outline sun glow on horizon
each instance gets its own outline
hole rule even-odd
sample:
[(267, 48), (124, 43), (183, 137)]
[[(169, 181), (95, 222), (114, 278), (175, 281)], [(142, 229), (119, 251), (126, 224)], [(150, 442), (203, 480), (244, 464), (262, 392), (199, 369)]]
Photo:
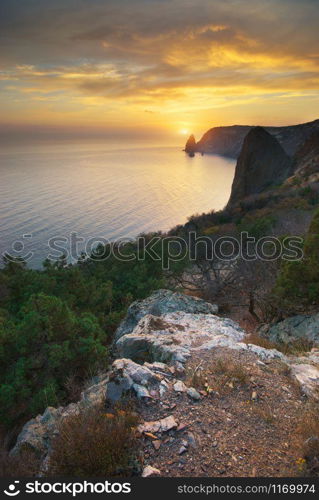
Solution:
[(190, 133), (188, 129), (184, 128), (182, 129), (180, 129), (179, 132), (180, 135), (184, 135), (185, 136), (190, 135)]

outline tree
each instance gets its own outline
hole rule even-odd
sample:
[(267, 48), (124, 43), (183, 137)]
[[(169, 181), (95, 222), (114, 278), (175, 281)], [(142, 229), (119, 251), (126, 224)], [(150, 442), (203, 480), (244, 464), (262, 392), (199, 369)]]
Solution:
[(319, 304), (319, 210), (317, 210), (314, 215), (304, 242), (304, 256), (302, 260), (287, 262), (283, 264), (276, 283), (275, 294), (281, 301), (284, 312), (295, 311), (300, 308), (303, 309), (310, 306)]

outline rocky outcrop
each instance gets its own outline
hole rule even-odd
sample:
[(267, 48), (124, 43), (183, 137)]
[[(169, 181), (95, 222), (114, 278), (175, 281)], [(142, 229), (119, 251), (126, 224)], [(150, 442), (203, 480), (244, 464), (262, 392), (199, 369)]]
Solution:
[(191, 135), (187, 141), (185, 147), (185, 152), (189, 154), (190, 156), (194, 156), (194, 154), (196, 151), (196, 141), (194, 135)]
[(296, 363), (291, 365), (291, 374), (296, 380), (299, 384), (304, 394), (311, 397), (314, 397), (314, 399), (319, 399), (319, 395), (318, 391), (319, 385), (319, 371), (318, 367), (319, 365), (315, 366), (311, 364)]
[(280, 352), (263, 348), (242, 342), (246, 333), (232, 320), (212, 315), (180, 312), (175, 313), (163, 314), (160, 318), (148, 315), (141, 319), (139, 323), (132, 332), (121, 337), (116, 344), (116, 350), (120, 356), (140, 361), (144, 358), (151, 362), (164, 362), (179, 366), (186, 363), (193, 353), (210, 350), (219, 347), (225, 347), (237, 350), (249, 350), (264, 359), (278, 358), (283, 359), (284, 357)]
[[(204, 153), (218, 154), (234, 158), (238, 158), (240, 152), (245, 138), (249, 131), (255, 127), (252, 126), (235, 125), (223, 127), (215, 127), (207, 131), (196, 145), (196, 151)], [(275, 137), (289, 156), (293, 156), (302, 145), (315, 131), (319, 131), (319, 119), (311, 122), (291, 126), (279, 127), (264, 127), (266, 131)]]
[(65, 418), (75, 414), (78, 414), (86, 408), (94, 407), (100, 405), (105, 399), (105, 391), (107, 380), (107, 373), (92, 380), (92, 385), (85, 391), (81, 395), (81, 400), (77, 403), (73, 403), (65, 407), (54, 408), (49, 406), (42, 415), (40, 415), (26, 423), (18, 437), (16, 444), (12, 451), (13, 454), (19, 453), (20, 450), (25, 449), (32, 450), (38, 456), (44, 459), (50, 449), (51, 442), (57, 432), (59, 423)]
[[(153, 418), (144, 419), (137, 429), (142, 436), (154, 440), (154, 448), (160, 447), (159, 436), (174, 431), (178, 432), (185, 427), (179, 418), (170, 412), (175, 406), (168, 402), (177, 397), (187, 401), (192, 405), (200, 405), (204, 397), (210, 394), (211, 388), (204, 391), (192, 386), (192, 380), (187, 375), (188, 367), (194, 362), (198, 366), (198, 360), (210, 362), (210, 356), (220, 349), (245, 357), (259, 373), (266, 369), (269, 363), (283, 363), (291, 366), (291, 374), (300, 384), (304, 393), (310, 396), (316, 392), (318, 386), (319, 362), (317, 350), (302, 358), (290, 359), (274, 349), (268, 349), (245, 342), (245, 332), (232, 320), (215, 316), (216, 306), (195, 298), (164, 290), (159, 290), (143, 301), (139, 301), (132, 304), (126, 317), (118, 328), (114, 350), (118, 357), (113, 363), (109, 371), (94, 379), (91, 386), (82, 393), (80, 401), (61, 408), (47, 408), (43, 415), (38, 416), (27, 423), (20, 434), (12, 453), (17, 454), (23, 449), (28, 448), (33, 450), (41, 460), (43, 471), (49, 461), (52, 441), (59, 431), (59, 426), (62, 420), (87, 409), (105, 404), (111, 406), (126, 395), (136, 396), (143, 408), (167, 408), (170, 413)], [(180, 455), (186, 453), (194, 439), (192, 433), (188, 431), (188, 441), (181, 442)], [(252, 401), (258, 397), (255, 389), (251, 394)], [(154, 471), (146, 470), (144, 476), (153, 475)], [(254, 376), (250, 382), (254, 384)]]
[(233, 206), (243, 199), (251, 195), (259, 194), (264, 190), (276, 184), (280, 183), (288, 177), (291, 171), (291, 161), (277, 140), (264, 129), (260, 127), (255, 127), (247, 135), (244, 141), (242, 149), (237, 162), (230, 198), (228, 206)]
[(270, 327), (263, 330), (262, 335), (268, 338), (273, 342), (280, 343), (289, 343), (298, 340), (305, 339), (319, 344), (319, 313), (314, 315), (297, 315), (286, 319)]
[(168, 290), (157, 290), (144, 300), (133, 302), (128, 309), (127, 314), (125, 318), (120, 325), (115, 334), (115, 342), (122, 336), (132, 331), (135, 327), (141, 318), (148, 314), (155, 316), (159, 316), (170, 312), (183, 311), (196, 314), (216, 314), (218, 311), (218, 306), (208, 303), (203, 300), (196, 297), (186, 295)]
[(307, 179), (308, 181), (313, 182), (318, 182), (319, 178), (319, 129), (310, 136), (296, 153), (293, 160), (293, 166), (294, 174), (303, 180)]
[(107, 400), (111, 403), (119, 400), (126, 394), (131, 393), (141, 400), (151, 398), (151, 394), (155, 389), (160, 393), (160, 384), (163, 378), (171, 376), (171, 372), (166, 365), (159, 363), (140, 365), (129, 359), (117, 359), (113, 364), (110, 371), (93, 380), (91, 386), (81, 394), (81, 400), (77, 403), (72, 403), (67, 406), (58, 408), (48, 407), (42, 415), (40, 415), (26, 423), (18, 437), (16, 444), (12, 451), (13, 454), (19, 453), (20, 450), (25, 449), (32, 450), (38, 456), (44, 460), (51, 448), (52, 439), (56, 436), (60, 422), (69, 416), (78, 414), (88, 408), (98, 407)]

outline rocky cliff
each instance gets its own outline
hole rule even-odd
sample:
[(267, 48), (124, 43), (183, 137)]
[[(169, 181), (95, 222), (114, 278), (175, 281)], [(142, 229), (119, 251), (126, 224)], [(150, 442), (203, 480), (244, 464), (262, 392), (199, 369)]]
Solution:
[(292, 166), (292, 162), (275, 137), (261, 127), (255, 127), (249, 131), (244, 140), (242, 149), (238, 158), (229, 202), (227, 206), (231, 206), (248, 196), (258, 194), (267, 188), (280, 183), (288, 177), (291, 171)]
[(311, 175), (319, 173), (319, 130), (311, 135), (302, 145), (298, 150), (295, 155), (293, 159), (293, 165), (294, 173), (304, 178), (309, 178)]
[[(205, 153), (217, 154), (237, 158), (241, 150), (245, 136), (254, 126), (249, 126), (233, 125), (235, 126), (215, 127), (207, 131), (200, 140), (196, 144), (195, 151)], [(291, 126), (279, 127), (264, 127), (267, 131), (277, 139), (285, 151), (289, 156), (293, 156), (299, 148), (315, 131), (319, 131), (319, 119), (311, 122)]]
[(47, 408), (45, 413), (28, 422), (19, 436), (12, 454), (17, 455), (24, 449), (33, 450), (42, 460), (41, 471), (44, 476), (49, 465), (52, 442), (58, 433), (60, 421), (103, 403), (108, 407), (129, 394), (136, 399), (141, 422), (136, 431), (140, 439), (144, 457), (143, 476), (162, 475), (172, 476), (277, 475), (288, 473), (284, 468), (290, 466), (295, 452), (292, 437), (304, 401), (296, 383), (300, 384), (302, 391), (310, 398), (314, 397), (319, 381), (319, 354), (317, 350), (304, 356), (300, 364), (296, 358), (289, 358), (277, 350), (264, 348), (245, 340), (245, 333), (233, 320), (216, 316), (217, 307), (196, 298), (161, 289), (144, 301), (133, 303), (117, 333), (114, 348), (117, 358), (108, 372), (100, 375), (83, 394), (79, 402), (60, 408)]

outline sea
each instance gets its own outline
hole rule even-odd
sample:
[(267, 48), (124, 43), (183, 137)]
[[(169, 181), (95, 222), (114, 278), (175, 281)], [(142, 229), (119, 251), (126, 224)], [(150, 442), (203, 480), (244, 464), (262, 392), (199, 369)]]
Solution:
[(142, 233), (157, 231), (166, 231), (179, 224), (184, 224), (190, 215), (222, 209), (229, 198), (235, 167), (235, 160), (215, 155), (196, 155), (192, 158), (183, 152), (181, 147), (113, 147), (108, 144), (67, 143), (63, 144), (38, 144), (0, 147), (0, 255), (8, 254), (26, 259), (29, 267), (40, 268), (45, 258), (56, 259), (64, 252), (74, 260), (78, 252), (86, 251), (100, 242), (132, 239)]

